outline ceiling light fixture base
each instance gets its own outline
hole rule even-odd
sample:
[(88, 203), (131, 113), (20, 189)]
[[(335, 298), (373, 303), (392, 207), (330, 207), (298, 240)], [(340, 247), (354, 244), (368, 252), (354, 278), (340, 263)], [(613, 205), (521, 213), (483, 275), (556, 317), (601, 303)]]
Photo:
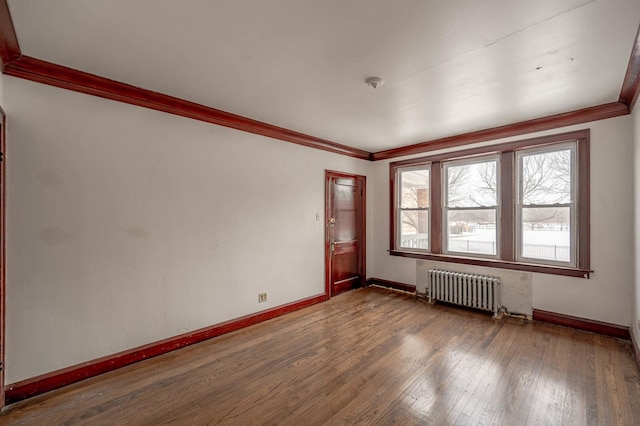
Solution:
[(371, 87), (375, 89), (376, 89), (381, 86), (384, 82), (382, 78), (376, 77), (371, 77), (366, 79), (366, 83)]

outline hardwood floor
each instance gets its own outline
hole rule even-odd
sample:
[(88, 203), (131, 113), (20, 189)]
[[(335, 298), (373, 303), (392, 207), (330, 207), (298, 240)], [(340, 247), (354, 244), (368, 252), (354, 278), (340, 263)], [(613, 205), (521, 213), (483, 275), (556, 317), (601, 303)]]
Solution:
[(640, 377), (629, 342), (552, 325), (511, 318), (496, 320), (482, 313), (440, 305), (432, 305), (407, 294), (371, 287), (345, 293), (327, 302), (97, 377), (14, 405), (0, 417), (0, 424), (125, 424), (129, 425), (186, 424), (248, 424), (309, 425), (332, 424), (535, 425), (640, 424)]

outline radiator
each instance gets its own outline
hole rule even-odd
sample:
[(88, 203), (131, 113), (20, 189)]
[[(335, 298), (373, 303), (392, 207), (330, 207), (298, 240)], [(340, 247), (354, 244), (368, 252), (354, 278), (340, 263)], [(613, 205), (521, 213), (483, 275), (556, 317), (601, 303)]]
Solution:
[(497, 318), (500, 310), (500, 279), (495, 277), (433, 269), (429, 271), (429, 281), (427, 289), (427, 295), (429, 302), (436, 300), (479, 309), (490, 311), (494, 312), (494, 318)]

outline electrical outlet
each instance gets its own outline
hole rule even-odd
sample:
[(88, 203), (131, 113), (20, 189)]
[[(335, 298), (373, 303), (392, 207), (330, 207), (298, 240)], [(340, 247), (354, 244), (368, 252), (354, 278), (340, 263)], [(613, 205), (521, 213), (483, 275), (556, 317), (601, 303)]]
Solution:
[(267, 293), (259, 293), (258, 297), (258, 301), (259, 303), (266, 302), (267, 300)]

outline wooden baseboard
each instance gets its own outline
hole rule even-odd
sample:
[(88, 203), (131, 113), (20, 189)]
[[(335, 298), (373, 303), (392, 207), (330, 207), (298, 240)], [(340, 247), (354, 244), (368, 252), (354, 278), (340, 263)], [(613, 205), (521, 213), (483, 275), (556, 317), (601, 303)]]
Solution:
[(376, 278), (368, 278), (367, 281), (367, 285), (376, 285), (412, 293), (416, 293), (416, 286), (388, 280)]
[(635, 359), (639, 369), (640, 371), (640, 347), (638, 339), (635, 334), (633, 326), (632, 328), (631, 326), (630, 331), (631, 341), (633, 352), (635, 356)]
[(587, 319), (547, 311), (535, 309), (533, 311), (533, 320), (547, 322), (577, 329), (624, 339), (626, 340), (630, 340), (630, 332), (628, 327)]
[(5, 386), (5, 404), (7, 405), (84, 380), (147, 359), (160, 355), (234, 331), (325, 301), (327, 296), (322, 294), (263, 311), (166, 339), (83, 363)]

